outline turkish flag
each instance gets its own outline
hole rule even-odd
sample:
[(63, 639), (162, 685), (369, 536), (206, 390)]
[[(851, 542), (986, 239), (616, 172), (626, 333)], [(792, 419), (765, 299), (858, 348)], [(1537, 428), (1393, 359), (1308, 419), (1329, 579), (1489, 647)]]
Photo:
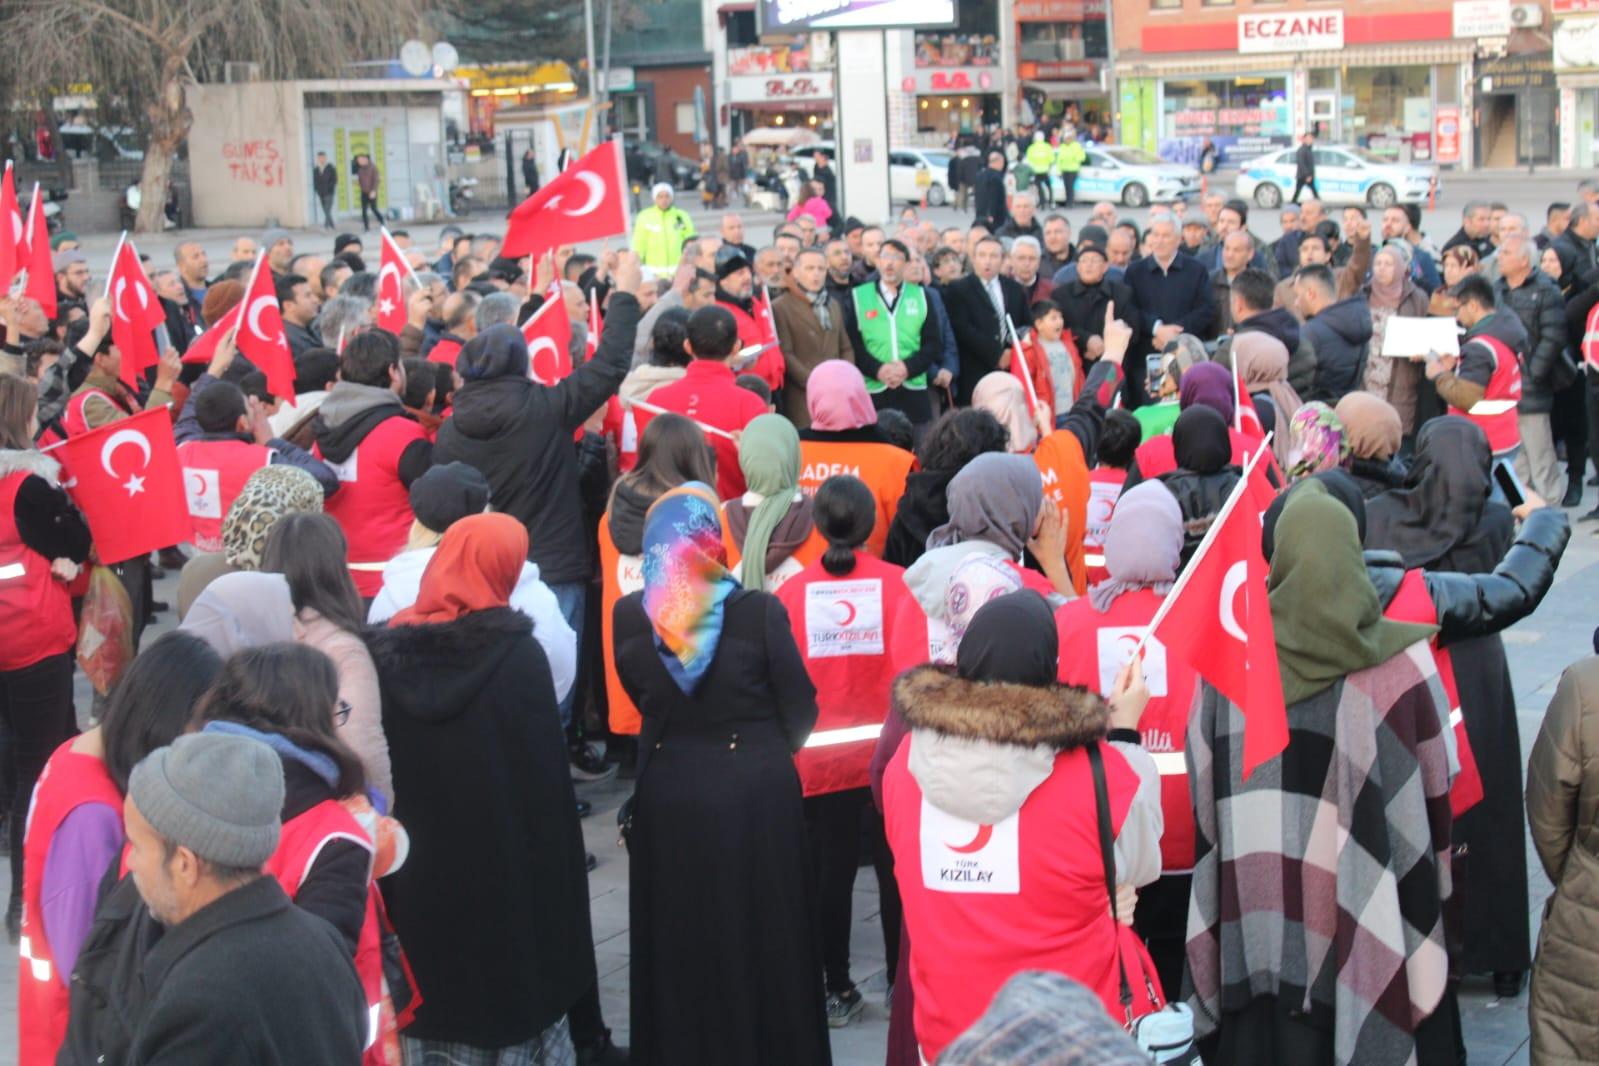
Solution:
[(182, 363), (208, 364), (212, 359), (221, 340), (226, 334), (237, 326), (243, 305), (242, 301), (224, 314), (222, 318), (195, 337), (181, 358)]
[(7, 160), (0, 182), (0, 290), (8, 290), (22, 262), (23, 240), (24, 232), (17, 199), (12, 164)]
[(1178, 656), (1245, 714), (1243, 773), (1246, 778), (1255, 767), (1279, 754), (1288, 744), (1288, 731), (1271, 614), (1267, 594), (1267, 564), (1262, 554), (1260, 512), (1249, 502), (1248, 479), (1239, 482), (1178, 584), (1169, 595), (1151, 632), (1166, 646), (1169, 654)]
[(265, 374), (269, 391), (280, 399), (292, 399), (295, 395), (294, 385), (296, 374), (292, 355), (285, 335), (273, 272), (266, 267), (264, 250), (257, 263), (250, 287), (238, 309), (241, 315), (237, 339), (238, 350)]
[(164, 407), (147, 411), (68, 439), (53, 450), (65, 473), (63, 484), (87, 520), (100, 562), (114, 564), (192, 538), (192, 534), (170, 415)]
[(408, 272), (408, 266), (401, 251), (385, 227), (381, 232), (381, 261), (374, 312), (375, 324), (380, 328), (396, 335), (400, 334), (407, 323), (407, 313), (403, 282)]
[(565, 244), (573, 244), (628, 233), (627, 182), (620, 140), (606, 141), (587, 153), (512, 210), (500, 256), (513, 259), (538, 254)]
[(1234, 368), (1235, 404), (1235, 418), (1234, 427), (1250, 439), (1258, 442), (1265, 438), (1265, 429), (1255, 408), (1250, 394), (1245, 386), (1240, 371)]
[(571, 329), (559, 283), (555, 282), (546, 294), (545, 302), (520, 328), (529, 348), (529, 378), (543, 385), (552, 386), (570, 375), (573, 369), (570, 355)]
[(138, 379), (145, 369), (158, 363), (160, 356), (153, 334), (154, 329), (165, 322), (165, 313), (139, 260), (133, 242), (123, 239), (112, 262), (108, 283), (112, 312), (111, 332), (113, 341), (121, 352), (121, 379), (132, 388), (137, 388)]
[(39, 303), (46, 316), (53, 320), (58, 314), (56, 280), (49, 240), (47, 222), (44, 215), (39, 185), (34, 183), (26, 230), (26, 254), (20, 248), (17, 253), (18, 265), (27, 269), (26, 295)]
[(591, 289), (588, 302), (589, 312), (585, 350), (585, 362), (592, 360), (596, 356), (602, 325), (602, 319), (597, 289)]

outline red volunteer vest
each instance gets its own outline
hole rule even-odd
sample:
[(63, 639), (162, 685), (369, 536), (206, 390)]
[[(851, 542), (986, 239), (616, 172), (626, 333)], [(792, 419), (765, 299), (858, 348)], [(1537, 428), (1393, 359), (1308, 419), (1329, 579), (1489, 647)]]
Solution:
[[(914, 1029), (924, 1061), (933, 1063), (944, 1048), (983, 1014), (1004, 982), (1019, 971), (1042, 970), (1068, 975), (1098, 994), (1109, 1015), (1120, 1021), (1117, 943), (1131, 973), (1140, 961), (1151, 978), (1155, 972), (1137, 935), (1111, 918), (1101, 855), (1092, 775), (1086, 752), (1079, 748), (1056, 756), (1052, 775), (1033, 791), (1015, 814), (994, 825), (979, 825), (950, 816), (926, 800), (908, 768), (909, 743), (901, 745), (886, 771), (883, 786), (886, 837), (893, 853), (911, 951), (909, 968), (915, 995)], [(1120, 754), (1106, 745), (1104, 755), (1112, 828), (1119, 833), (1139, 784), (1136, 774)], [(1134, 980), (1133, 1014), (1138, 1017), (1154, 1008), (1141, 984)]]
[[(1150, 480), (1177, 469), (1173, 440), (1171, 434), (1162, 434), (1144, 441), (1135, 451), (1135, 458), (1143, 480)], [(1229, 435), (1232, 448), (1231, 464), (1242, 468), (1259, 447), (1259, 440), (1252, 440), (1237, 429), (1229, 427)]]
[(84, 412), (85, 403), (92, 396), (97, 396), (122, 409), (122, 405), (109, 393), (97, 388), (91, 387), (78, 392), (70, 398), (61, 419), (62, 427), (69, 438), (81, 435), (90, 431)]
[[(907, 596), (900, 602), (890, 633), (891, 656), (896, 672), (928, 662), (952, 665), (960, 638), (941, 619), (929, 619), (915, 596)], [(1046, 598), (1057, 594), (1050, 581), (1037, 571), (1021, 566), (1013, 560), (997, 559), (1017, 574), (1023, 588), (1031, 589)]]
[[(716, 305), (730, 312), (736, 322), (740, 350), (767, 343), (767, 335), (760, 322), (754, 315), (746, 313), (736, 305), (718, 301)], [(761, 377), (774, 392), (782, 387), (786, 368), (779, 349), (773, 348), (763, 353), (749, 366), (739, 373), (751, 373)]]
[[(1452, 812), (1457, 818), (1484, 798), (1484, 789), (1462, 714), (1457, 684), (1448, 650), (1439, 647), (1435, 635), (1430, 643), (1449, 706), (1447, 717), (1455, 737), (1460, 770), (1451, 787), (1450, 798)], [(1436, 625), (1438, 621), (1436, 605), (1427, 590), (1424, 571), (1412, 568), (1406, 572), (1395, 596), (1383, 613), (1393, 621)]]
[(55, 749), (38, 779), (30, 805), (24, 848), (24, 903), (19, 946), (18, 1012), (19, 1060), (22, 1066), (46, 1066), (55, 1062), (67, 1028), (70, 975), (59, 972), (45, 934), (42, 910), (42, 893), (46, 860), (55, 832), (72, 811), (87, 803), (103, 803), (120, 814), (124, 800), (100, 759), (71, 751), (71, 739)]
[(1089, 472), (1089, 495), (1084, 536), (1084, 562), (1087, 572), (1087, 584), (1091, 586), (1105, 580), (1108, 576), (1105, 566), (1103, 546), (1116, 503), (1122, 491), (1127, 474), (1127, 470), (1098, 466)]
[[(296, 896), (307, 874), (325, 846), (335, 840), (349, 840), (370, 851), (374, 848), (371, 839), (352, 814), (337, 800), (325, 800), (283, 824), (278, 848), (265, 865), (265, 872), (276, 878), (291, 899)], [(373, 1057), (379, 1033), (382, 994), (382, 958), (375, 884), (369, 881), (367, 909), (359, 937), (354, 962), (368, 1006), (364, 1063), (368, 1066), (380, 1066), (382, 1059)]]
[[(1161, 643), (1152, 638), (1144, 648), (1144, 673), (1152, 696), (1139, 725), (1143, 746), (1151, 755), (1160, 774), (1161, 800), (1165, 824), (1161, 840), (1163, 873), (1171, 874), (1191, 872), (1195, 858), (1195, 824), (1184, 753), (1187, 722), (1197, 682), (1195, 671), (1183, 660), (1169, 656)], [(1085, 598), (1067, 603), (1055, 613), (1059, 639), (1059, 681), (1108, 695), (1116, 677), (1164, 599), (1148, 588), (1120, 594), (1103, 615)]]
[(427, 358), (429, 362), (444, 363), (453, 368), (463, 346), (460, 342), (448, 339), (440, 339), (430, 350)]
[[(1481, 342), (1493, 352), (1494, 369), (1485, 390), (1483, 399), (1468, 412), (1451, 406), (1448, 413), (1466, 417), (1483, 429), (1493, 454), (1500, 454), (1519, 445), (1520, 439), (1517, 409), (1522, 393), (1521, 364), (1516, 354), (1496, 338), (1485, 333), (1472, 338), (1471, 343)], [(1504, 410), (1492, 414), (1482, 410), (1486, 405), (1509, 404)]]
[(602, 585), (601, 623), (602, 627), (602, 651), (608, 700), (608, 720), (611, 731), (636, 737), (641, 731), (641, 715), (621, 683), (615, 666), (613, 614), (617, 601), (624, 596), (643, 588), (641, 556), (620, 554), (609, 532), (609, 513), (601, 517), (598, 532)]
[(0, 670), (18, 670), (72, 649), (77, 637), (68, 586), (53, 576), (48, 559), (23, 544), (15, 520), (15, 500), (21, 485), (31, 473), (20, 469), (0, 478), (0, 618), (7, 622), (5, 639), (0, 642)]
[(333, 469), (340, 482), (340, 490), (326, 501), (326, 511), (339, 523), (349, 543), (348, 560), (356, 588), (362, 597), (373, 598), (382, 588), (382, 565), (404, 548), (414, 516), (409, 501), (408, 490), (399, 479), (398, 466), (402, 453), (414, 441), (425, 439), (421, 425), (398, 414), (379, 423), (342, 464), (327, 461), (318, 447), (314, 451)]
[(234, 439), (230, 440), (189, 440), (177, 446), (177, 453), (183, 472), (186, 499), (194, 533), (194, 546), (200, 551), (217, 552), (222, 549), (221, 530), (222, 520), (250, 476), (270, 462), (272, 453), (265, 446)]
[(892, 664), (890, 629), (903, 602), (911, 600), (900, 568), (857, 550), (855, 570), (840, 578), (828, 573), (818, 561), (807, 566), (776, 593), (788, 613), (795, 640), (817, 693), (818, 716), (814, 729), (795, 759), (805, 797), (870, 786), (869, 765), (889, 704), (889, 688), (896, 672)]
[(876, 522), (863, 550), (873, 556), (881, 557), (892, 521), (905, 488), (906, 479), (915, 465), (915, 455), (893, 445), (870, 442), (846, 442), (801, 440), (800, 488), (812, 498), (823, 482), (835, 475), (850, 475), (862, 480), (872, 492), (877, 506)]

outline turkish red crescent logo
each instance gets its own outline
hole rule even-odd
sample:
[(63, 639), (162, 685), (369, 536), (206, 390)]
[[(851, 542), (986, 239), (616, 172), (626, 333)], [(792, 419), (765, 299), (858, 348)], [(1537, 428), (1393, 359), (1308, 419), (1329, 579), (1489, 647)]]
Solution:
[(207, 481), (205, 477), (197, 472), (191, 471), (189, 476), (195, 487), (191, 490), (196, 497), (205, 497), (207, 490)]
[(993, 833), (993, 826), (988, 824), (980, 824), (976, 834), (972, 840), (966, 844), (958, 846), (946, 844), (947, 849), (960, 854), (970, 854), (980, 851), (989, 843)]
[(857, 615), (857, 609), (850, 601), (844, 600), (839, 600), (835, 605), (844, 609), (844, 613), (838, 624), (843, 627), (848, 627), (852, 625)]

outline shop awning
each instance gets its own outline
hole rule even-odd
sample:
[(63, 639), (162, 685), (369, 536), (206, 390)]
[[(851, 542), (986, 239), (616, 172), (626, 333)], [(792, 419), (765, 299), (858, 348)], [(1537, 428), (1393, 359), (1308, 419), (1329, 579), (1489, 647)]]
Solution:
[(1200, 53), (1167, 58), (1150, 54), (1128, 53), (1118, 60), (1117, 69), (1119, 77), (1205, 75), (1249, 75), (1290, 70), (1296, 66), (1310, 69), (1352, 66), (1401, 66), (1462, 63), (1470, 61), (1474, 54), (1475, 40), (1431, 41), (1351, 46), (1339, 51), (1318, 51), (1299, 53), (1240, 54), (1236, 53)]
[(785, 112), (831, 112), (833, 105), (831, 100), (783, 100), (779, 101), (766, 101), (734, 102), (729, 105), (736, 109), (752, 111)]
[(1025, 88), (1043, 93), (1047, 99), (1071, 99), (1094, 98), (1107, 95), (1107, 90), (1096, 81), (1052, 81), (1024, 80), (1022, 83)]
[(1378, 45), (1353, 46), (1342, 50), (1306, 52), (1301, 55), (1302, 65), (1312, 68), (1346, 66), (1410, 66), (1470, 62), (1475, 54), (1475, 40), (1453, 41), (1425, 41)]
[(717, 6), (717, 14), (723, 16), (730, 13), (743, 12), (753, 12), (755, 8), (754, 0), (729, 0)]

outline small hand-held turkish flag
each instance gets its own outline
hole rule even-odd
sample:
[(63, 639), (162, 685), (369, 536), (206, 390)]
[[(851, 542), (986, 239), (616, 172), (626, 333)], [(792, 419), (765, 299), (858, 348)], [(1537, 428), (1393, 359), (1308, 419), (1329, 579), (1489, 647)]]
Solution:
[(508, 259), (537, 254), (556, 247), (625, 234), (628, 228), (627, 182), (620, 140), (604, 142), (580, 158), (511, 211), (500, 254)]
[(121, 352), (121, 379), (132, 388), (137, 388), (138, 379), (148, 367), (156, 365), (161, 357), (152, 330), (165, 322), (165, 312), (139, 260), (133, 243), (124, 236), (114, 256), (107, 284), (112, 310), (111, 332), (113, 341)]
[(189, 539), (192, 535), (170, 416), (165, 408), (156, 408), (68, 439), (53, 450), (63, 469), (63, 483), (89, 525), (99, 560), (110, 565)]
[(8, 160), (5, 165), (3, 177), (0, 177), (0, 291), (8, 290), (19, 268), (23, 263), (23, 227), (16, 194), (12, 163)]
[(544, 304), (521, 326), (521, 331), (529, 346), (529, 377), (534, 381), (547, 386), (552, 386), (571, 374), (573, 369), (570, 353), (572, 333), (559, 281), (555, 282), (545, 296)]
[(180, 361), (186, 364), (209, 364), (213, 358), (220, 342), (229, 332), (237, 327), (244, 304), (240, 302), (227, 312), (215, 323), (210, 325), (192, 341), (182, 356)]
[(1149, 631), (1241, 710), (1245, 718), (1243, 773), (1246, 778), (1256, 766), (1277, 756), (1288, 744), (1288, 730), (1267, 587), (1268, 567), (1262, 552), (1262, 525), (1259, 511), (1252, 504), (1248, 477), (1259, 464), (1262, 455), (1258, 452), (1245, 476), (1238, 482), (1211, 528), (1151, 624)]
[(285, 335), (273, 272), (266, 267), (264, 250), (258, 259), (251, 283), (239, 308), (241, 315), (237, 337), (238, 350), (266, 374), (268, 390), (279, 399), (292, 400), (295, 395), (294, 384), (296, 374), (292, 354)]
[(592, 360), (596, 356), (602, 325), (601, 308), (597, 289), (591, 289), (588, 302), (589, 310), (585, 350), (585, 362)]
[(381, 233), (381, 261), (374, 312), (375, 324), (380, 328), (398, 336), (407, 324), (407, 312), (403, 281), (410, 270), (401, 250), (384, 226)]
[(55, 273), (49, 241), (47, 221), (44, 215), (39, 185), (35, 182), (29, 210), (25, 238), (27, 246), (25, 261), (22, 252), (18, 251), (18, 267), (25, 266), (27, 271), (26, 295), (39, 303), (45, 315), (52, 320), (56, 318), (58, 311)]
[(1250, 394), (1244, 384), (1241, 373), (1235, 366), (1233, 373), (1235, 393), (1235, 411), (1234, 428), (1253, 440), (1258, 441), (1264, 438), (1266, 432), (1254, 405)]

